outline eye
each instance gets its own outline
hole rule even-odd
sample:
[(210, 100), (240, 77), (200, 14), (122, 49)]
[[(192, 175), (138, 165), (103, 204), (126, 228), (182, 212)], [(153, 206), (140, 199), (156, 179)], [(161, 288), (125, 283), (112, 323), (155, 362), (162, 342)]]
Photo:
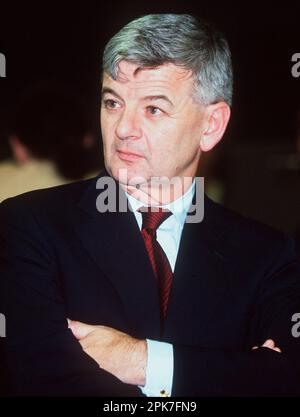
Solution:
[(112, 99), (105, 99), (104, 101), (103, 99), (103, 104), (105, 108), (110, 109), (115, 109), (119, 107), (119, 103), (116, 101)]
[(162, 113), (163, 113), (163, 111), (157, 107), (152, 106), (148, 106), (147, 109), (151, 115), (156, 116), (154, 115), (158, 115)]

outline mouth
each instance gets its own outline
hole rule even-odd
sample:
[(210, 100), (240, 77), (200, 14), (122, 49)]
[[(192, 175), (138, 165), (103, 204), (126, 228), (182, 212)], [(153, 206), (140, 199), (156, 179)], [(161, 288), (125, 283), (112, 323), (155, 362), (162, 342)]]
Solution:
[(141, 155), (136, 153), (130, 152), (125, 151), (117, 150), (118, 157), (122, 160), (127, 161), (135, 161), (144, 157)]

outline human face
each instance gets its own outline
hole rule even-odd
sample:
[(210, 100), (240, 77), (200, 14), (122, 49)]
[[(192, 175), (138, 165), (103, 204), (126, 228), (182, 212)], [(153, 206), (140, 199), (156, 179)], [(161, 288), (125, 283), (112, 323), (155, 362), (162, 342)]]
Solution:
[(137, 70), (139, 66), (122, 60), (119, 65), (119, 78), (114, 80), (104, 72), (102, 91), (101, 128), (104, 146), (104, 156), (106, 169), (114, 178), (122, 183), (119, 172), (125, 169), (127, 173), (127, 180), (132, 184), (143, 183), (142, 177), (147, 183), (154, 177), (166, 177), (170, 180), (175, 177), (183, 178), (195, 176), (201, 151), (199, 144), (203, 128), (204, 108), (195, 102), (193, 95), (194, 81), (191, 72), (173, 64), (167, 64), (154, 68), (145, 68)]

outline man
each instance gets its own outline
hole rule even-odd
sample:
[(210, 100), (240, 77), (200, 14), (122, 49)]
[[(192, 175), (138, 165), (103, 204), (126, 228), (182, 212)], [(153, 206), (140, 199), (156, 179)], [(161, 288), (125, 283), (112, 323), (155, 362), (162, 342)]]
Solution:
[[(201, 153), (212, 149), (221, 140), (229, 120), (232, 91), (232, 75), (229, 49), (224, 38), (209, 25), (186, 15), (148, 15), (131, 22), (109, 41), (104, 51), (101, 119), (106, 171), (95, 179), (27, 194), (8, 200), (1, 205), (1, 311), (6, 315), (5, 361), (7, 372), (7, 387), (9, 395), (111, 395), (122, 396), (151, 395), (156, 396), (295, 395), (300, 392), (299, 340), (292, 331), (294, 314), (300, 311), (300, 272), (291, 241), (279, 232), (226, 210), (198, 192), (196, 172)], [(204, 202), (204, 217), (194, 221), (191, 206), (202, 207)], [(130, 210), (123, 210), (124, 198)]]

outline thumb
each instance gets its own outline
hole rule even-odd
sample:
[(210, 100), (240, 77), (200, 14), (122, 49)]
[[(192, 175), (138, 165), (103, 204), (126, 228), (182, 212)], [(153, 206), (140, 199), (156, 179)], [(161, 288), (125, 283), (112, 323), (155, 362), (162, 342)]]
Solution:
[(78, 321), (74, 321), (70, 320), (68, 326), (71, 330), (74, 336), (79, 340), (84, 338), (93, 331), (95, 330), (95, 326), (89, 325)]

